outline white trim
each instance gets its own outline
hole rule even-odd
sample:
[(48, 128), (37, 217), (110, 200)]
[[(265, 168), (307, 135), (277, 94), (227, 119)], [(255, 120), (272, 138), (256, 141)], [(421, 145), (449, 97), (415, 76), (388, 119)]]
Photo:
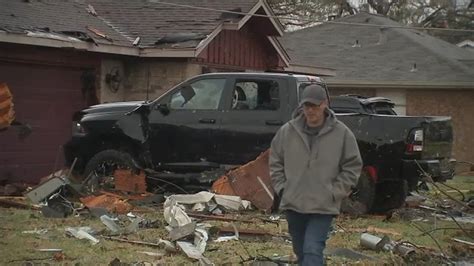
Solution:
[(267, 36), (268, 39), (273, 46), (284, 62), (287, 68), (288, 67), (290, 66), (290, 59), (289, 57), (283, 49), (282, 51), (280, 44), (279, 46), (278, 40), (277, 40), (272, 36)]
[(194, 57), (198, 57), (199, 55), (210, 43), (222, 30), (223, 28), (223, 24), (219, 24), (216, 29), (215, 29), (209, 34), (207, 38), (200, 42), (196, 48), (194, 53)]
[(164, 57), (185, 58), (191, 58), (195, 57), (195, 49), (181, 49), (177, 50), (171, 49), (149, 48), (141, 48), (139, 53), (139, 57), (149, 58), (150, 57)]
[(262, 0), (258, 0), (260, 1), (246, 14), (244, 18), (239, 21), (238, 25), (238, 29), (241, 29), (246, 22), (251, 18), (252, 18), (252, 16), (259, 8), (263, 6), (263, 4)]
[(33, 37), (29, 37), (23, 34), (19, 34), (5, 33), (0, 32), (0, 42), (21, 44), (39, 46), (59, 48), (71, 48), (93, 52), (103, 53), (124, 55), (139, 56), (139, 49), (137, 48), (119, 46), (115, 45), (103, 44), (96, 45), (92, 43), (82, 41), (78, 42), (74, 41), (74, 42), (55, 39)]
[[(284, 32), (281, 26), (281, 24), (277, 23), (276, 19), (272, 17), (269, 17), (270, 20), (274, 26), (277, 30), (279, 34), (279, 36), (283, 36), (284, 34)], [(270, 16), (274, 16), (274, 14), (271, 10), (267, 5), (265, 1), (265, 3), (262, 2), (262, 6), (267, 14)]]
[[(239, 21), (238, 25), (238, 29), (240, 29), (253, 17), (252, 15), (257, 13), (258, 9), (263, 8), (266, 13), (268, 16), (272, 16), (273, 15), (270, 9), (266, 5), (264, 1), (263, 0), (259, 0), (259, 1), (247, 14), (243, 19)], [(273, 17), (269, 17), (268, 19), (269, 19), (272, 24), (273, 24), (279, 35), (279, 36), (283, 36), (284, 32), (280, 26)]]
[(335, 69), (329, 68), (320, 67), (312, 66), (300, 65), (290, 64), (288, 68), (287, 66), (284, 70), (288, 72), (301, 73), (314, 75), (321, 76), (334, 76), (337, 74), (336, 73)]
[(361, 81), (349, 81), (351, 80), (344, 81), (330, 80), (326, 80), (326, 83), (330, 86), (344, 88), (381, 88), (379, 89), (389, 88), (402, 89), (400, 88), (415, 89), (474, 89), (474, 83), (470, 82), (432, 82), (398, 81), (381, 81), (377, 82)]
[(474, 41), (468, 39), (466, 40), (465, 40), (456, 44), (458, 47), (463, 47), (461, 48), (468, 47), (474, 47)]

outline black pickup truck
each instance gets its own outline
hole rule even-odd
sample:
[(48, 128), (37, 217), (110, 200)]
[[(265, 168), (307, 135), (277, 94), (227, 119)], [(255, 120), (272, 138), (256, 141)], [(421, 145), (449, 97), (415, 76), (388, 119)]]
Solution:
[[(67, 166), (76, 161), (74, 169), (86, 176), (94, 176), (103, 182), (117, 166), (146, 169), (148, 174), (170, 179), (189, 180), (201, 173), (215, 169), (227, 169), (251, 161), (268, 148), (277, 129), (291, 118), (293, 111), (297, 106), (302, 88), (312, 83), (325, 84), (320, 78), (314, 76), (276, 73), (216, 73), (196, 76), (179, 84), (152, 102), (124, 102), (95, 105), (76, 113), (73, 119), (73, 137), (64, 147)], [(404, 200), (408, 191), (415, 190), (420, 178), (420, 168), (429, 173), (435, 181), (443, 181), (453, 176), (451, 153), (453, 137), (450, 117), (425, 117), (397, 116), (391, 108), (393, 104), (383, 99), (366, 98), (347, 95), (331, 98), (337, 117), (353, 131), (357, 139), (364, 163), (363, 174), (352, 196), (354, 200), (362, 201), (369, 209), (384, 209), (398, 207)]]

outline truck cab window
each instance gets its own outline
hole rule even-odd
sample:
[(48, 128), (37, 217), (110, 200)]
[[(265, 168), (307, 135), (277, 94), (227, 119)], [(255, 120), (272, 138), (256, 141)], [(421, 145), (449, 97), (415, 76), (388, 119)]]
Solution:
[(226, 80), (224, 79), (202, 79), (180, 88), (171, 96), (170, 107), (172, 109), (202, 110), (217, 110), (219, 105), (224, 88)]
[(234, 89), (232, 95), (232, 103), (231, 108), (234, 110), (278, 110), (280, 106), (279, 86), (277, 82), (273, 80), (237, 80), (234, 86)]

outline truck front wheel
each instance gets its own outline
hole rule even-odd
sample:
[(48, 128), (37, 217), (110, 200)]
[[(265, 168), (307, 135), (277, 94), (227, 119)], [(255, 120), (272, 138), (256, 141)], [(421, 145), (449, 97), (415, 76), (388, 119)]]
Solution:
[(126, 169), (137, 170), (136, 164), (132, 156), (128, 153), (118, 150), (109, 149), (100, 152), (93, 156), (88, 162), (85, 167), (84, 174), (85, 179), (84, 182), (85, 187), (88, 192), (94, 192), (100, 189), (112, 189), (115, 187), (114, 180), (114, 171), (118, 169)]

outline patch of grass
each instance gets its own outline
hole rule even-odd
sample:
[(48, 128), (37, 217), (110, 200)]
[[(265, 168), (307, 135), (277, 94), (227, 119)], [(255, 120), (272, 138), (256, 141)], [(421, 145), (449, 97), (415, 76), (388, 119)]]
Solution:
[[(90, 226), (100, 233), (107, 233), (106, 228), (97, 218), (77, 217), (69, 217), (62, 219), (45, 218), (39, 211), (0, 208), (2, 223), (0, 227), (0, 245), (2, 252), (0, 259), (0, 265), (21, 265), (28, 261), (43, 263), (52, 261), (53, 254), (36, 251), (41, 248), (62, 248), (66, 259), (60, 263), (87, 265), (104, 265), (116, 258), (125, 263), (144, 262), (155, 262), (167, 265), (184, 265), (196, 263), (180, 252), (164, 255), (161, 259), (140, 253), (140, 251), (165, 252), (159, 248), (112, 241), (101, 238), (99, 244), (93, 245), (87, 240), (81, 240), (67, 236), (64, 231), (66, 227)], [(415, 221), (407, 220), (403, 213), (394, 212), (392, 218), (387, 221), (381, 216), (352, 217), (341, 215), (335, 221), (334, 229), (328, 241), (328, 248), (349, 248), (377, 259), (377, 262), (365, 260), (356, 261), (340, 257), (328, 257), (328, 265), (342, 265), (405, 264), (402, 258), (387, 252), (378, 252), (361, 248), (359, 242), (362, 231), (370, 226), (399, 232), (400, 236), (390, 235), (391, 239), (397, 241), (408, 241), (418, 246), (428, 247), (434, 252), (441, 252), (431, 237), (422, 233), (414, 224), (425, 231), (442, 227), (457, 228), (453, 221), (442, 221), (416, 212), (409, 218), (426, 217), (424, 221)], [(274, 237), (244, 238), (240, 241), (232, 241), (217, 243), (212, 241), (215, 237), (208, 241), (205, 256), (218, 265), (225, 264), (237, 264), (251, 256), (261, 256), (270, 257), (292, 255), (292, 246), (288, 239), (287, 225), (284, 220), (280, 220), (280, 226), (260, 220), (263, 215), (257, 211), (241, 213), (237, 218), (252, 220), (254, 223), (235, 223), (236, 227), (262, 230), (273, 233)], [(124, 237), (129, 239), (155, 243), (160, 239), (167, 239), (168, 233), (164, 228), (166, 224), (160, 209), (138, 214), (150, 221), (160, 220), (162, 225), (158, 228), (141, 229), (137, 232)], [(461, 230), (438, 230), (431, 234), (439, 243), (443, 252), (449, 255), (454, 255), (452, 237), (464, 238), (470, 241)], [(474, 177), (457, 176), (446, 183), (456, 188), (469, 191), (466, 195), (471, 195), (474, 188)], [(440, 264), (432, 261), (433, 257), (418, 249), (419, 255), (413, 264)], [(23, 230), (48, 229), (47, 234), (23, 234)], [(229, 222), (203, 221), (214, 226), (231, 227)], [(465, 229), (474, 230), (473, 224), (461, 224)], [(465, 255), (473, 255), (471, 249), (461, 251)], [(432, 189), (431, 196), (444, 197)], [(461, 196), (452, 193), (456, 198)], [(371, 233), (380, 237), (379, 233)]]

